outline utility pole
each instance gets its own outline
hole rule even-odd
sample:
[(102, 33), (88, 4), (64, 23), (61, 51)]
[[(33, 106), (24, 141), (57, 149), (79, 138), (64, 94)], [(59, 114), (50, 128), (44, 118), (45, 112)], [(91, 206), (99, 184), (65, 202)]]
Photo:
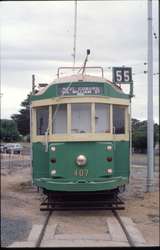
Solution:
[(33, 186), (33, 176), (32, 161), (33, 157), (32, 150), (32, 108), (31, 99), (32, 97), (35, 93), (35, 76), (33, 73), (32, 78), (32, 91), (30, 97), (30, 165), (31, 169), (32, 183)]
[(152, 34), (152, 0), (148, 0), (148, 113), (147, 132), (147, 155), (148, 159), (147, 176), (147, 192), (153, 192), (154, 186), (153, 188), (154, 172), (154, 142), (153, 144), (154, 132), (153, 113), (153, 53)]

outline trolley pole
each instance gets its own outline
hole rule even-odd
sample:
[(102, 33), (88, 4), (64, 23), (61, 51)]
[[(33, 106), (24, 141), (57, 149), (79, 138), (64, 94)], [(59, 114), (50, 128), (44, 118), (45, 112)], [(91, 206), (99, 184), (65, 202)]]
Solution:
[(153, 109), (153, 54), (152, 35), (152, 0), (148, 0), (148, 113), (147, 132), (147, 155), (148, 159), (147, 178), (147, 192), (153, 192), (154, 168), (154, 149), (153, 140), (154, 136)]
[(77, 0), (75, 0), (75, 7), (74, 22), (74, 40), (73, 55), (73, 69), (74, 71), (76, 56), (76, 42), (77, 28)]
[(32, 78), (32, 95), (34, 95), (35, 91), (35, 75), (33, 73)]

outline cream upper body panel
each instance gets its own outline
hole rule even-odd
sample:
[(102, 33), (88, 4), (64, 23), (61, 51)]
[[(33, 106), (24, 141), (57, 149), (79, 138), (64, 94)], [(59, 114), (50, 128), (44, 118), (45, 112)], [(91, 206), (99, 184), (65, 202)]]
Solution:
[(116, 98), (108, 97), (98, 96), (100, 97), (94, 96), (89, 97), (85, 96), (81, 96), (77, 97), (78, 96), (73, 96), (67, 97), (69, 96), (65, 96), (61, 97), (56, 97), (48, 99), (40, 100), (38, 100), (32, 101), (32, 106), (33, 108), (36, 107), (51, 105), (61, 104), (70, 103), (106, 103), (110, 104), (125, 105), (129, 105), (129, 103), (130, 103), (128, 99)]
[[(36, 111), (38, 107), (49, 107), (49, 128), (48, 141), (59, 141), (57, 142), (64, 141), (104, 141), (109, 140), (113, 141), (113, 140), (117, 141), (121, 140), (128, 141), (129, 139), (129, 116), (128, 111), (129, 101), (125, 99), (110, 98), (98, 97), (65, 97), (55, 100), (55, 98), (51, 100), (44, 100), (34, 101), (32, 104), (32, 142), (45, 141), (45, 136), (43, 135), (37, 135)], [(71, 104), (73, 103), (90, 103), (91, 105), (91, 127), (92, 133), (78, 134), (71, 133)], [(94, 120), (95, 114), (95, 104), (97, 103), (110, 104), (110, 131), (107, 133), (95, 133), (95, 124)], [(67, 113), (67, 133), (65, 134), (56, 134), (52, 133), (52, 105), (56, 105), (58, 104), (66, 104), (68, 112)], [(112, 122), (113, 105), (124, 106), (125, 108), (125, 133), (123, 134), (114, 134), (113, 131), (113, 124), (112, 126), (113, 120)]]

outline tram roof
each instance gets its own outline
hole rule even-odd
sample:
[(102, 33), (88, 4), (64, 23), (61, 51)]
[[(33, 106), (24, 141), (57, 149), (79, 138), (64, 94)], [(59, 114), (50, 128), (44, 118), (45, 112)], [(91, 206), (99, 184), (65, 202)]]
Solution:
[(112, 83), (111, 81), (104, 78), (90, 75), (74, 74), (72, 75), (59, 78), (56, 79), (49, 84), (45, 87), (42, 87), (44, 88), (40, 90), (34, 95), (42, 95), (51, 85), (64, 83), (81, 82), (91, 82), (102, 83), (106, 83), (110, 85), (112, 85), (112, 87), (117, 88), (115, 89), (121, 93), (123, 93), (122, 89), (118, 86), (117, 85)]

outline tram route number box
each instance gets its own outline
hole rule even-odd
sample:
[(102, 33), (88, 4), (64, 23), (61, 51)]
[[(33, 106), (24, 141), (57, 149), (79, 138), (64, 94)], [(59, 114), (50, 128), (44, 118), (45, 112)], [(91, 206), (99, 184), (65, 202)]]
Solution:
[(132, 68), (128, 67), (113, 67), (112, 70), (113, 83), (118, 83), (122, 84), (120, 83), (128, 84), (132, 82)]

